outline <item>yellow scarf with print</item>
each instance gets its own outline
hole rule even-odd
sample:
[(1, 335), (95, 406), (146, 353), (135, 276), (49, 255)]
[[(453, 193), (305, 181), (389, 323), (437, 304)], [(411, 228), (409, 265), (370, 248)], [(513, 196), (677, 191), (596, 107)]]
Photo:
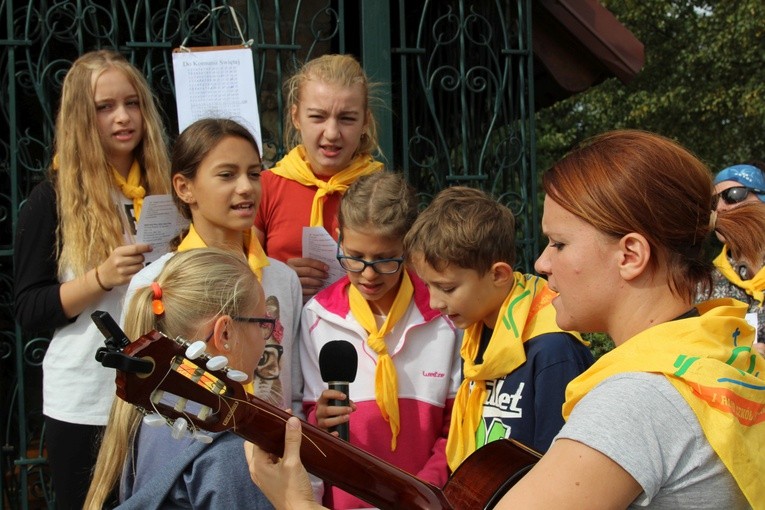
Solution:
[(391, 308), (381, 328), (378, 329), (376, 321), (368, 302), (353, 285), (349, 286), (349, 301), (351, 313), (369, 335), (367, 341), (368, 345), (377, 353), (378, 357), (375, 373), (375, 399), (384, 419), (389, 422), (392, 434), (391, 445), (391, 451), (395, 451), (400, 424), (396, 370), (385, 343), (384, 338), (393, 328), (406, 312), (413, 296), (413, 285), (408, 274), (404, 269), (398, 291)]
[[(243, 240), (248, 252), (247, 258), (249, 266), (257, 278), (260, 283), (262, 280), (263, 268), (269, 265), (270, 263), (258, 240), (253, 226), (250, 231), (243, 232)], [(206, 243), (203, 241), (196, 231), (193, 224), (191, 224), (187, 235), (182, 241), (178, 247), (177, 251), (184, 251), (196, 248), (203, 248), (207, 247)]]
[(765, 501), (765, 484), (762, 480), (765, 466), (765, 360), (751, 348), (756, 332), (745, 322), (746, 304), (725, 297), (696, 305), (702, 316), (666, 322), (643, 331), (600, 358), (594, 365), (568, 385), (562, 414), (567, 419), (579, 400), (599, 383), (612, 375), (628, 372), (650, 372), (663, 374), (684, 398), (696, 415), (708, 441), (734, 478), (751, 505), (756, 508)]
[(465, 329), (461, 351), (464, 378), (456, 395), (446, 447), (447, 461), (452, 472), (476, 449), (475, 435), (482, 415), (482, 408), (487, 396), (486, 381), (499, 378), (511, 373), (527, 360), (523, 343), (534, 337), (547, 333), (563, 331), (556, 325), (555, 310), (550, 301), (558, 295), (548, 288), (546, 280), (535, 276), (514, 272), (515, 284), (500, 309), (490, 342), (487, 347), (481, 364), (474, 363), (479, 350), (483, 322), (476, 323)]
[(313, 200), (310, 219), (310, 226), (324, 226), (323, 219), (323, 207), (327, 195), (335, 192), (344, 193), (348, 187), (352, 183), (359, 177), (370, 174), (383, 168), (382, 163), (374, 161), (369, 154), (361, 154), (355, 157), (346, 168), (334, 175), (326, 182), (316, 177), (312, 171), (306, 156), (304, 145), (299, 145), (293, 149), (270, 171), (277, 175), (297, 182), (307, 187), (314, 186), (318, 188)]
[(141, 170), (138, 161), (134, 159), (130, 169), (126, 180), (117, 170), (112, 167), (113, 176), (117, 185), (125, 197), (133, 200), (136, 223), (139, 219), (143, 201), (146, 194), (145, 190), (141, 185)]
[(731, 265), (727, 257), (728, 249), (725, 244), (720, 254), (714, 259), (713, 263), (723, 276), (736, 286), (744, 290), (747, 294), (751, 296), (758, 302), (761, 308), (765, 299), (765, 267), (761, 268), (755, 276), (749, 280), (743, 280)]

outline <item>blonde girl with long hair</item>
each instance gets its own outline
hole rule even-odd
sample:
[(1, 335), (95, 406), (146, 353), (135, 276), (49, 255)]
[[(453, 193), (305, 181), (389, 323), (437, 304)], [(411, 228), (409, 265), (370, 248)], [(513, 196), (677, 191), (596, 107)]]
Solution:
[[(212, 443), (199, 442), (189, 435), (174, 440), (170, 427), (151, 427), (142, 425), (141, 414), (131, 405), (117, 398), (113, 404), (108, 425), (99, 453), (85, 508), (99, 510), (116, 502), (131, 508), (271, 508), (259, 490), (250, 483), (241, 439), (230, 432), (211, 434)], [(212, 356), (222, 355), (228, 358), (228, 366), (252, 376), (275, 322), (265, 314), (265, 298), (256, 276), (242, 257), (216, 248), (204, 248), (181, 252), (170, 259), (150, 285), (137, 289), (128, 303), (124, 327), (127, 337), (133, 340), (154, 329), (171, 338), (180, 337), (190, 342), (201, 340), (206, 341), (206, 353)], [(153, 306), (154, 301), (161, 301), (163, 312), (157, 316)]]
[(264, 172), (262, 180), (263, 196), (255, 223), (268, 256), (288, 263), (297, 273), (301, 282), (304, 299), (308, 299), (326, 284), (328, 266), (318, 260), (302, 257), (302, 228), (308, 226), (322, 226), (336, 239), (337, 214), (342, 194), (358, 177), (379, 171), (383, 165), (372, 158), (379, 150), (377, 126), (370, 103), (375, 100), (374, 89), (358, 61), (351, 56), (334, 54), (321, 56), (304, 64), (284, 85), (287, 107), (285, 111), (285, 144), (291, 150), (272, 170)]
[(144, 195), (169, 192), (169, 161), (164, 130), (152, 93), (143, 75), (120, 54), (106, 49), (84, 54), (75, 61), (64, 80), (56, 124), (55, 151), (49, 179), (36, 186), (20, 212), (14, 251), (16, 318), (23, 328), (30, 331), (55, 330), (43, 363), (43, 409), (46, 425), (46, 444), (57, 508), (81, 508), (96, 452), (94, 445), (106, 421), (114, 395), (114, 375), (95, 361), (94, 352), (104, 339), (89, 317), (96, 308), (118, 315), (128, 281), (141, 267), (149, 246), (130, 242)]

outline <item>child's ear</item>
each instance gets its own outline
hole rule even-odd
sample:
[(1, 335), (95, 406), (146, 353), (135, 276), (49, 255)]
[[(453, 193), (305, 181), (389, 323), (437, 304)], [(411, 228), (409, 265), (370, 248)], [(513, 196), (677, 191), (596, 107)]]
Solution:
[(172, 178), (172, 184), (176, 194), (184, 203), (191, 204), (196, 202), (189, 179), (180, 174), (175, 174)]
[(225, 353), (226, 351), (230, 350), (231, 334), (230, 328), (232, 321), (230, 315), (224, 315), (219, 317), (215, 320), (212, 339), (215, 348), (217, 352)]
[(504, 286), (514, 281), (513, 269), (510, 265), (504, 262), (496, 262), (491, 266), (490, 271), (494, 284), (498, 286)]
[(628, 233), (619, 240), (618, 266), (621, 277), (625, 280), (629, 281), (639, 276), (645, 272), (649, 264), (651, 256), (651, 250), (650, 245), (646, 238), (642, 235), (637, 233)]
[(296, 130), (300, 131), (300, 124), (298, 116), (298, 106), (293, 104), (290, 110), (291, 120)]

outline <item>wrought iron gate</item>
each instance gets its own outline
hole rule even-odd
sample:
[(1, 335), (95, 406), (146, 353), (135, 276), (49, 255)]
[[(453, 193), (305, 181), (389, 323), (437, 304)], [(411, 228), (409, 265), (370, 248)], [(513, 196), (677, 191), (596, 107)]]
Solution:
[[(283, 155), (282, 128), (284, 101), (280, 85), (283, 77), (302, 61), (329, 52), (353, 53), (361, 60), (372, 80), (380, 83), (381, 104), (375, 110), (380, 123), (383, 155), (390, 169), (402, 171), (426, 201), (446, 185), (463, 184), (486, 189), (511, 208), (517, 216), (519, 268), (528, 271), (538, 250), (538, 206), (534, 151), (533, 97), (530, 0), (388, 0), (384, 1), (310, 0), (168, 1), (135, 0), (0, 0), (0, 93), (0, 229), (0, 471), (0, 507), (23, 508), (50, 505), (52, 499), (45, 473), (44, 435), (41, 416), (41, 365), (48, 339), (25, 334), (13, 320), (13, 237), (19, 208), (35, 184), (43, 179), (52, 155), (54, 121), (62, 80), (72, 61), (83, 52), (102, 47), (118, 48), (144, 73), (163, 106), (166, 124), (172, 137), (177, 131), (170, 51), (188, 36), (188, 46), (231, 44), (239, 41), (230, 9), (214, 10), (215, 6), (232, 6), (247, 39), (252, 39), (264, 146), (264, 160), (273, 162)], [(191, 29), (209, 15), (199, 29)]]

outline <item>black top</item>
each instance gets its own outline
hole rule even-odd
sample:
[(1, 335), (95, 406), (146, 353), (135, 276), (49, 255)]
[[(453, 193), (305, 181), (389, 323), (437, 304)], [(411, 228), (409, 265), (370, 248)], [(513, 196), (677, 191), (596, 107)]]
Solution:
[(14, 245), (14, 276), (15, 316), (22, 328), (32, 332), (50, 330), (64, 326), (74, 321), (76, 317), (66, 318), (60, 298), (60, 282), (57, 275), (56, 244), (56, 231), (58, 220), (55, 190), (51, 182), (47, 180), (38, 184), (32, 191), (20, 210)]

